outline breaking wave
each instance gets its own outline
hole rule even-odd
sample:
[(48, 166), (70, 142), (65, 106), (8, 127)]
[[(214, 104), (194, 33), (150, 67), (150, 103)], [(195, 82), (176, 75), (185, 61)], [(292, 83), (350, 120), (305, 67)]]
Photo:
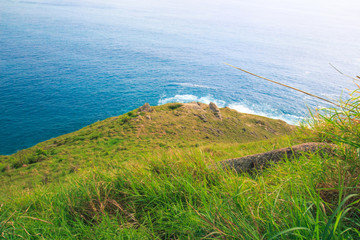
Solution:
[(179, 95), (181, 94), (170, 97), (163, 97), (158, 101), (158, 105), (162, 105), (168, 103), (173, 103), (178, 102), (182, 103), (197, 102), (208, 104), (211, 102), (215, 103), (218, 107), (222, 108), (224, 107), (228, 107), (242, 113), (252, 114), (282, 120), (290, 124), (298, 125), (302, 121), (306, 118), (303, 117), (290, 114), (280, 113), (276, 111), (278, 110), (272, 109), (268, 109), (263, 106), (254, 106), (250, 107), (243, 103), (239, 102), (233, 102), (229, 103), (223, 100), (217, 99), (211, 96), (204, 96), (200, 97), (193, 95), (189, 94)]
[(208, 104), (211, 102), (214, 102), (217, 106), (222, 107), (226, 107), (226, 103), (225, 101), (216, 99), (210, 96), (200, 97), (198, 97), (194, 95), (187, 94), (185, 95), (176, 95), (173, 97), (166, 98), (162, 98), (158, 101), (158, 105), (162, 105), (168, 103), (178, 102), (183, 103), (195, 102), (199, 102), (203, 103)]

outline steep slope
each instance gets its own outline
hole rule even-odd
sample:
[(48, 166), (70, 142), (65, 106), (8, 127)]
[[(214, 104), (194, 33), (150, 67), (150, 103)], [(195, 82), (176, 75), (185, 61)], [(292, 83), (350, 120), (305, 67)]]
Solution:
[(166, 105), (136, 109), (126, 114), (101, 121), (83, 128), (78, 131), (48, 140), (28, 149), (20, 151), (10, 156), (0, 156), (0, 189), (8, 189), (10, 185), (25, 188), (31, 188), (39, 183), (46, 183), (61, 179), (69, 174), (95, 167), (105, 168), (117, 166), (121, 167), (124, 162), (146, 162), (147, 155), (170, 149), (196, 147), (218, 143), (245, 143), (263, 140), (281, 136), (291, 133), (296, 128), (280, 120), (276, 120), (254, 115), (246, 114), (227, 108), (218, 109), (215, 105), (198, 103), (181, 104), (177, 103), (166, 104)]

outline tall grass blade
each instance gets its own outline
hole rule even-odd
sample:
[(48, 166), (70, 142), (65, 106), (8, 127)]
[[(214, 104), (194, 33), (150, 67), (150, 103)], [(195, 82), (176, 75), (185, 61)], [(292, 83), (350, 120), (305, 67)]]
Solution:
[(305, 94), (319, 99), (326, 102), (341, 108), (341, 106), (340, 105), (322, 97), (312, 94), (296, 88), (290, 86), (273, 80), (263, 77), (248, 71), (232, 65), (225, 62), (226, 65), (230, 65), (229, 66), (239, 70), (256, 77), (259, 78), (263, 79), (270, 82), (283, 86), (297, 91)]
[(310, 229), (303, 227), (295, 227), (293, 228), (287, 229), (277, 234), (269, 239), (269, 240), (276, 239), (280, 236), (284, 234), (298, 230), (305, 230), (310, 231)]
[[(331, 239), (333, 235), (333, 234), (336, 229), (333, 229), (333, 232), (332, 230), (328, 236), (329, 229), (332, 224), (334, 219), (337, 215), (339, 211), (340, 211), (342, 207), (349, 199), (353, 197), (358, 196), (358, 194), (352, 194), (348, 196), (347, 196), (338, 206), (331, 216), (326, 226), (322, 235), (321, 239)], [(341, 211), (340, 214), (342, 213)]]
[(330, 63), (328, 64), (336, 70), (336, 71), (345, 76), (353, 80), (358, 81), (358, 79), (352, 77), (346, 74), (345, 74), (338, 69), (333, 65)]

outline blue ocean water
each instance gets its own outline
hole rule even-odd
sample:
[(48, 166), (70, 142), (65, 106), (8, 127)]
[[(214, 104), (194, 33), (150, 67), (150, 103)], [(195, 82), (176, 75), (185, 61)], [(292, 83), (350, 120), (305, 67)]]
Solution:
[(325, 97), (337, 99), (345, 88), (353, 88), (353, 83), (330, 67), (329, 62), (350, 75), (360, 75), (360, 19), (358, 2), (318, 1), (297, 0), (291, 1), (274, 0), (270, 3), (264, 0), (244, 1), (227, 0), (223, 1), (207, 0), (189, 1), (155, 0), (115, 1), (85, 0), (39, 0), (27, 1), (1, 0), (0, 8), (0, 154), (10, 154), (56, 136), (71, 132), (99, 120), (122, 114), (149, 102), (152, 106), (169, 102), (212, 101), (222, 107), (228, 106), (237, 110), (282, 119), (290, 123), (296, 123), (307, 115), (307, 107), (321, 107), (326, 105), (318, 100), (247, 75), (224, 64), (226, 62), (264, 76)]

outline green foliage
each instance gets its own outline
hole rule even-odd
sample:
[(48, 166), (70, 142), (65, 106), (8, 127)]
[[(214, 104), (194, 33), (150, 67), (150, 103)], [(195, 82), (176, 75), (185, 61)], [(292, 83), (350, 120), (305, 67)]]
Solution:
[[(302, 130), (286, 136), (294, 128), (277, 121), (251, 115), (241, 114), (229, 109), (221, 109), (222, 122), (204, 107), (207, 123), (197, 116), (198, 112), (192, 108), (180, 107), (174, 112), (168, 110), (172, 104), (153, 108), (153, 112), (144, 115), (128, 114), (96, 123), (77, 132), (56, 138), (10, 156), (0, 158), (0, 165), (4, 170), (0, 176), (0, 231), (5, 239), (23, 238), (28, 239), (318, 239), (360, 239), (359, 164), (357, 152), (350, 148), (339, 148), (337, 155), (312, 154), (278, 164), (252, 174), (238, 174), (209, 166), (221, 160), (253, 154), (293, 145), (325, 136), (328, 141), (332, 135), (325, 133), (331, 125), (327, 122), (316, 125), (316, 131)], [(332, 133), (341, 132), (336, 125), (332, 125)], [(349, 135), (349, 142), (357, 141), (355, 137)], [(9, 164), (16, 164), (17, 168), (8, 169)]]
[(7, 167), (8, 166), (10, 166), (8, 164), (4, 163), (0, 163), (0, 172), (5, 172)]
[(123, 139), (115, 138), (111, 139), (107, 142), (107, 145), (111, 146), (116, 145), (124, 141)]
[(9, 162), (11, 162), (11, 167), (14, 168), (19, 168), (25, 165), (31, 164), (39, 162), (46, 160), (48, 156), (48, 152), (47, 151), (40, 148), (35, 148), (33, 151), (23, 150), (20, 151), (15, 154), (11, 157), (10, 158)]
[(356, 148), (360, 148), (360, 141), (359, 143), (360, 135), (360, 88), (359, 88), (349, 94), (349, 98), (345, 100), (340, 99), (339, 104), (342, 108), (331, 108), (325, 109), (317, 115), (315, 121), (313, 122), (314, 128), (324, 135), (323, 137), (332, 141), (347, 144), (351, 146)]
[(184, 104), (176, 103), (174, 104), (172, 104), (167, 107), (171, 110), (174, 110), (182, 106)]
[(128, 112), (127, 115), (132, 118), (137, 117), (137, 114), (133, 112), (135, 111), (130, 111), (132, 112)]
[(95, 140), (101, 137), (102, 135), (102, 133), (100, 132), (93, 132), (93, 133), (89, 135), (89, 139), (91, 140)]
[(122, 117), (120, 120), (120, 123), (123, 125), (127, 123), (129, 123), (131, 118), (127, 116), (124, 116), (126, 117)]
[(321, 197), (323, 191), (328, 191), (333, 189), (319, 190), (316, 186), (323, 181), (321, 177), (331, 163), (325, 163), (320, 155), (299, 158), (294, 162), (285, 162), (254, 175), (240, 175), (214, 168), (207, 168), (213, 162), (200, 150), (184, 151), (179, 149), (170, 151), (154, 157), (147, 156), (147, 165), (130, 164), (126, 167), (109, 171), (91, 171), (73, 178), (65, 185), (55, 185), (38, 188), (31, 195), (19, 197), (3, 206), (3, 219), (11, 218), (14, 226), (9, 234), (29, 237), (28, 232), (32, 238), (40, 235), (46, 238), (58, 239), (79, 237), (90, 239), (109, 238), (174, 239), (200, 239), (204, 238), (227, 239), (357, 239), (356, 225), (359, 219), (358, 203), (359, 199), (357, 195), (347, 195), (338, 205), (328, 202)]

